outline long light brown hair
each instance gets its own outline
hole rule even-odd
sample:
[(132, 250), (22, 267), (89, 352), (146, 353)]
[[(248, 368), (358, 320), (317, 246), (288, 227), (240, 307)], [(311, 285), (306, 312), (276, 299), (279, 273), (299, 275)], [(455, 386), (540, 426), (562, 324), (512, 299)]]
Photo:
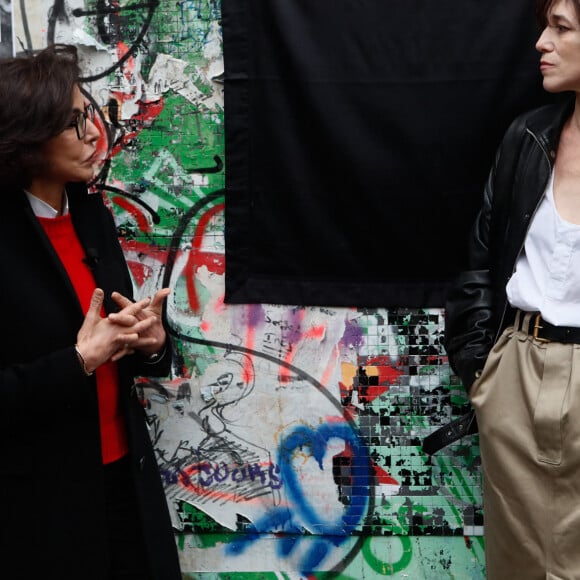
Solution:
[[(555, 0), (537, 0), (536, 7), (536, 16), (538, 24), (541, 30), (546, 27), (548, 19), (548, 14)], [(576, 11), (576, 15), (579, 22), (580, 22), (580, 0), (572, 0), (572, 2)]]

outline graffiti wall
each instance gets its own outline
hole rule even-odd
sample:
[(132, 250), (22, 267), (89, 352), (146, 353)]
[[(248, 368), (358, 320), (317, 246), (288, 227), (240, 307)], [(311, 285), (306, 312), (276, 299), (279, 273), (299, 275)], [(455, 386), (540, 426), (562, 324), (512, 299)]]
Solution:
[(478, 579), (484, 577), (480, 467), (477, 437), (467, 438), (429, 458), (421, 450), (422, 438), (467, 407), (459, 380), (451, 374), (442, 344), (443, 312), (438, 310), (335, 308), (224, 304), (224, 189), (223, 72), (219, 0), (136, 1), (132, 0), (22, 0), (15, 8), (15, 51), (35, 50), (53, 42), (70, 42), (80, 47), (86, 95), (97, 107), (102, 165), (93, 185), (105, 198), (114, 216), (139, 297), (168, 284), (172, 289), (167, 313), (176, 361), (171, 378), (156, 383), (145, 377), (139, 382), (175, 528), (184, 579), (342, 578)]
[(0, 57), (9, 57), (13, 55), (13, 36), (12, 32), (13, 28), (12, 23), (12, 0), (0, 0)]

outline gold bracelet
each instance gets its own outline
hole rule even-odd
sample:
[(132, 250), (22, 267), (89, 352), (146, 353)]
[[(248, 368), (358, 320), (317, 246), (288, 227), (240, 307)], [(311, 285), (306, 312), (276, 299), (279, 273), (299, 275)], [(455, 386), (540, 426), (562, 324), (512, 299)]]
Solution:
[(93, 375), (94, 371), (89, 372), (86, 366), (86, 362), (77, 345), (75, 343), (75, 346), (74, 346), (78, 359), (81, 364), (83, 371), (87, 377)]

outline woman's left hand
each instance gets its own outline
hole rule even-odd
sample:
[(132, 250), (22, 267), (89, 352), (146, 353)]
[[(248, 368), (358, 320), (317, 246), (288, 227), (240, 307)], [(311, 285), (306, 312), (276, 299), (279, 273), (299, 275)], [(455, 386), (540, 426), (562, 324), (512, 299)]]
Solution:
[[(156, 354), (163, 348), (166, 338), (166, 333), (162, 323), (162, 313), (164, 301), (171, 292), (171, 288), (163, 288), (155, 293), (150, 299), (149, 305), (138, 311), (135, 315), (131, 315), (119, 313), (112, 313), (108, 315), (109, 319), (113, 322), (123, 325), (130, 326), (134, 325), (136, 321), (151, 319), (152, 323), (143, 332), (139, 334), (139, 339), (131, 345), (131, 350), (136, 350), (146, 355), (152, 355)], [(112, 292), (112, 300), (122, 309), (131, 304), (132, 301), (118, 292)]]

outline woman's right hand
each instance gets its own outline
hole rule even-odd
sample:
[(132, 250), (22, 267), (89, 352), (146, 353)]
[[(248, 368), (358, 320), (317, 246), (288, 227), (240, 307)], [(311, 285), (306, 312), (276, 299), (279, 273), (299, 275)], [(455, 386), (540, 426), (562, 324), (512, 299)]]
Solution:
[(98, 287), (93, 293), (90, 304), (83, 323), (77, 335), (77, 348), (84, 362), (86, 372), (92, 372), (101, 365), (110, 360), (115, 361), (126, 355), (134, 353), (132, 345), (139, 340), (139, 335), (147, 329), (153, 321), (149, 317), (139, 321), (137, 314), (149, 305), (149, 298), (127, 305), (120, 313), (135, 316), (136, 323), (130, 326), (118, 324), (106, 317), (101, 317), (101, 311), (104, 298), (104, 291)]

